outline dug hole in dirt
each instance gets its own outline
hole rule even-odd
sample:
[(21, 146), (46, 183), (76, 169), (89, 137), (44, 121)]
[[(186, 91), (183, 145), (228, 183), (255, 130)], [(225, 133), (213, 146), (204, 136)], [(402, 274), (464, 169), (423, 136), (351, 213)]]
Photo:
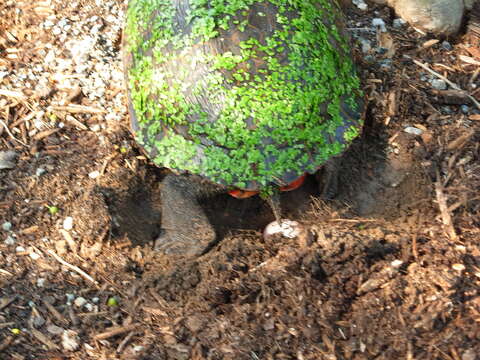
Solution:
[[(354, 37), (368, 40), (385, 51), (357, 52), (357, 62), (369, 101), (364, 132), (342, 159), (338, 197), (329, 203), (319, 199), (315, 179), (309, 178), (303, 188), (281, 195), (288, 218), (303, 222), (305, 230), (298, 238), (262, 237), (263, 227), (274, 219), (267, 205), (257, 197), (239, 201), (223, 194), (203, 202), (220, 238), (207, 254), (191, 261), (152, 252), (152, 243), (159, 232), (162, 170), (150, 165), (127, 132), (128, 118), (107, 122), (100, 114), (77, 115), (84, 128), (73, 122), (30, 136), (18, 120), (32, 112), (37, 102), (46, 108), (63, 90), (39, 99), (32, 96), (20, 101), (3, 92), (8, 110), (4, 123), (29, 147), (19, 144), (6, 131), (0, 132), (1, 150), (13, 150), (19, 155), (14, 168), (0, 170), (0, 236), (0, 358), (11, 359), (433, 359), (476, 360), (480, 353), (480, 217), (479, 112), (471, 102), (467, 113), (445, 93), (435, 90), (424, 78), (430, 75), (411, 60), (427, 63), (480, 100), (470, 83), (478, 84), (478, 65), (461, 62), (461, 55), (474, 57), (471, 48), (480, 50), (468, 33), (455, 40), (451, 50), (405, 26), (400, 29), (391, 26), (394, 16), (388, 8), (371, 6), (366, 13), (350, 8), (349, 19)], [(18, 35), (45, 19), (23, 4), (0, 5), (5, 16), (0, 26)], [(53, 4), (57, 18), (98, 14), (106, 18), (111, 9), (86, 0), (79, 8)], [(388, 32), (354, 30), (371, 28), (371, 18), (384, 18)], [(22, 43), (8, 44), (34, 52), (33, 35)], [(27, 60), (5, 58), (14, 71), (25, 64)], [(95, 106), (86, 96), (75, 102), (84, 107)], [(29, 21), (11, 15), (20, 7)], [(105, 92), (107, 101), (120, 91), (114, 88)], [(91, 131), (96, 123), (107, 124), (99, 131)], [(59, 46), (55, 39), (43, 39)], [(37, 168), (47, 169), (40, 176)]]

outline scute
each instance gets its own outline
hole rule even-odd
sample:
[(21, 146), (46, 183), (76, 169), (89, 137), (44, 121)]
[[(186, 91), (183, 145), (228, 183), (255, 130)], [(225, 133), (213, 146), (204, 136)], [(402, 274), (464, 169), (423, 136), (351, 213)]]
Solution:
[(125, 68), (132, 125), (138, 141), (157, 165), (201, 175), (217, 183), (249, 190), (257, 190), (274, 184), (282, 186), (306, 172), (314, 173), (328, 159), (341, 153), (358, 134), (362, 124), (361, 117), (363, 110), (362, 96), (352, 62), (347, 38), (343, 31), (341, 14), (334, 0), (251, 1), (193, 0), (130, 0), (124, 39)]

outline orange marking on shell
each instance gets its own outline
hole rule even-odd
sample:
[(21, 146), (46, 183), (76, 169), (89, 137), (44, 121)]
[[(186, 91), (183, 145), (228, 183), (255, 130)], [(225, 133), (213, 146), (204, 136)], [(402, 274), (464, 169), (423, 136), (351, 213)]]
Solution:
[(281, 191), (291, 191), (296, 189), (300, 187), (304, 182), (306, 178), (306, 174), (303, 175), (289, 184), (280, 188)]
[(232, 196), (239, 199), (243, 199), (251, 197), (258, 194), (260, 192), (258, 191), (249, 191), (237, 189), (233, 190), (230, 190), (228, 193)]
[[(258, 194), (260, 192), (258, 191), (251, 191), (238, 189), (234, 189), (227, 192), (234, 197), (239, 199), (243, 199), (251, 197)], [(307, 174), (305, 174), (300, 177), (289, 184), (285, 186), (280, 187), (280, 191), (291, 191), (296, 189), (300, 187), (304, 182), (306, 178)]]

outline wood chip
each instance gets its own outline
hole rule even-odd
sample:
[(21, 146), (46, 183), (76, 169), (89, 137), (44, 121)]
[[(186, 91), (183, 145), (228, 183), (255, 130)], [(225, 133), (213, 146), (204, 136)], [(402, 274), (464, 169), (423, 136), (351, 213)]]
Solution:
[(50, 129), (42, 131), (33, 136), (33, 140), (38, 141), (48, 137), (56, 133), (61, 130), (58, 128), (53, 128), (55, 129)]
[(43, 301), (43, 303), (48, 310), (60, 323), (64, 325), (68, 325), (69, 321), (52, 305), (46, 301)]
[(480, 61), (478, 61), (471, 57), (463, 55), (458, 55), (459, 59), (466, 63), (473, 65), (479, 66), (480, 65)]
[(13, 336), (7, 336), (0, 344), (0, 352), (1, 352), (8, 348), (12, 342), (13, 342), (14, 338)]
[(437, 180), (435, 184), (435, 190), (437, 201), (440, 211), (442, 219), (442, 222), (444, 226), (447, 234), (451, 240), (456, 240), (457, 236), (456, 232), (454, 228), (452, 218), (450, 213), (448, 210), (447, 200), (443, 190), (443, 186), (441, 182), (440, 174), (437, 168)]
[(433, 39), (429, 40), (423, 43), (422, 46), (424, 48), (429, 48), (438, 43), (439, 43), (439, 40), (437, 39)]
[(0, 96), (4, 96), (9, 98), (13, 98), (15, 99), (24, 101), (27, 100), (27, 97), (22, 93), (18, 91), (13, 91), (5, 89), (0, 89)]
[(95, 341), (96, 340), (103, 340), (122, 334), (132, 331), (137, 329), (142, 324), (136, 323), (130, 325), (117, 327), (113, 327), (102, 333), (100, 333), (94, 336)]
[(472, 129), (472, 130), (465, 134), (458, 137), (447, 145), (447, 150), (451, 151), (454, 150), (460, 149), (467, 144), (471, 137), (475, 134), (475, 130)]
[(34, 328), (30, 328), (29, 331), (35, 338), (45, 345), (51, 350), (59, 350), (59, 347), (51, 340), (45, 335), (41, 332)]
[(13, 302), (16, 300), (16, 296), (12, 296), (14, 297), (4, 298), (0, 298), (0, 310), (2, 310), (8, 306)]
[(52, 111), (61, 111), (73, 113), (85, 113), (98, 114), (102, 114), (106, 113), (106, 111), (102, 109), (98, 108), (80, 105), (74, 104), (69, 104), (71, 105), (63, 106), (50, 106), (48, 109)]

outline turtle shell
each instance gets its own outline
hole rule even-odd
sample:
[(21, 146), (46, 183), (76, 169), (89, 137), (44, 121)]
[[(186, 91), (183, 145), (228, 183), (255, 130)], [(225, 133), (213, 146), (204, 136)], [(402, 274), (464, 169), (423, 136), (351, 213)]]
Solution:
[(341, 12), (335, 0), (275, 0), (263, 1), (240, 0), (129, 0), (123, 47), (128, 99), (132, 125), (137, 140), (156, 165), (201, 175), (216, 183), (248, 190), (260, 190), (271, 186), (288, 184), (306, 172), (313, 173), (329, 159), (341, 153), (358, 134), (362, 124), (363, 105), (359, 79), (356, 75), (350, 52), (349, 42), (343, 28)]

